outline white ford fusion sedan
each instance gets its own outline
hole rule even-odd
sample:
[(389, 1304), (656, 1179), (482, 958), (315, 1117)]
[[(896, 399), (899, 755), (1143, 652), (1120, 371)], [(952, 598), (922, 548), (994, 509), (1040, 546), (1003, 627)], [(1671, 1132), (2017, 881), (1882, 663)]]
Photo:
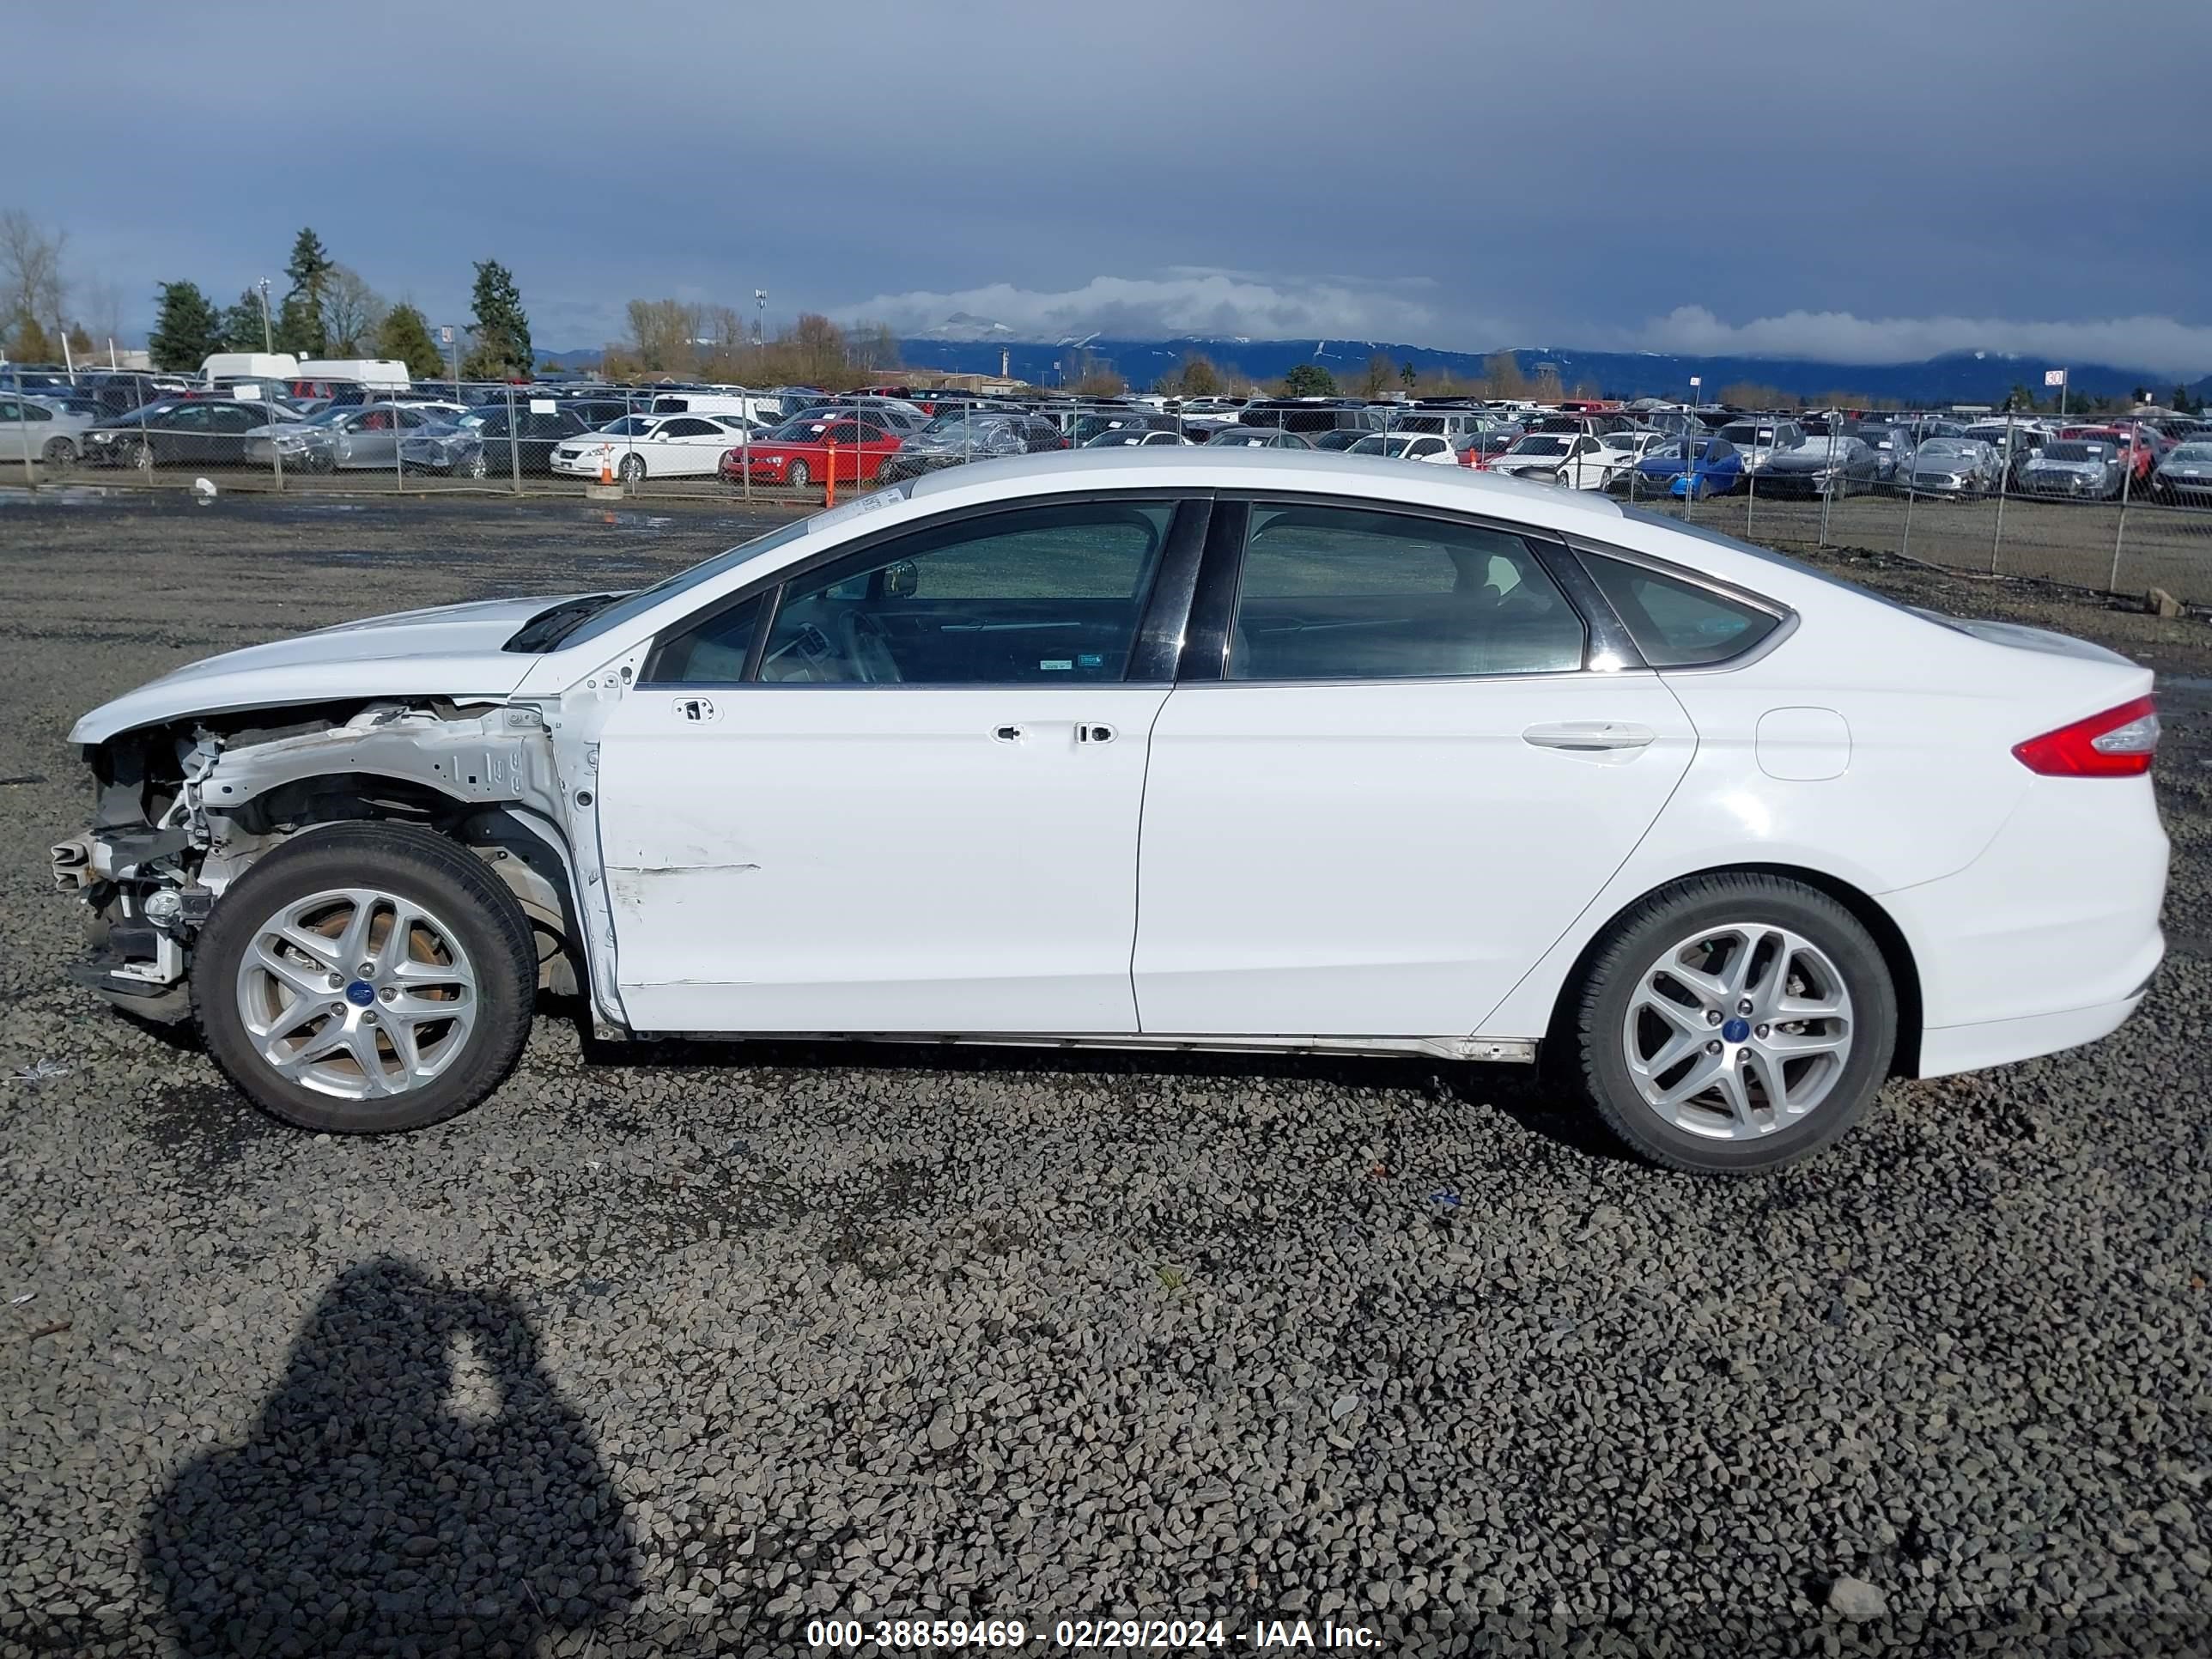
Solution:
[(54, 849), (55, 872), (107, 925), (87, 979), (126, 1008), (198, 1021), (228, 1076), (270, 1113), (319, 1131), (398, 1130), (441, 1120), (482, 1099), (514, 1063), (539, 989), (579, 994), (612, 1034), (826, 1034), (1140, 1048), (1340, 1051), (1556, 1063), (1556, 1074), (1641, 1154), (1680, 1169), (1743, 1172), (1802, 1157), (1848, 1129), (1889, 1076), (1932, 1076), (2046, 1054), (2106, 1035), (2134, 1010), (2158, 962), (2167, 851), (2148, 776), (2158, 737), (2149, 672), (2095, 646), (2040, 630), (1917, 613), (1763, 550), (1577, 492), (1321, 453), (1140, 448), (1011, 459), (937, 472), (790, 526), (641, 592), (471, 604), (373, 619), (215, 657), (106, 703), (76, 726), (99, 785), (92, 827)]

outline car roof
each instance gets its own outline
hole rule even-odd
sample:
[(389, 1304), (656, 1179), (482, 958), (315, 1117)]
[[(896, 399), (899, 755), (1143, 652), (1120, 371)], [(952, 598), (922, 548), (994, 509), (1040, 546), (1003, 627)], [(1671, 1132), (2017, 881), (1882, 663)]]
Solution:
[(1389, 499), (1465, 512), (1492, 511), (1537, 528), (1595, 533), (1595, 523), (1623, 516), (1618, 505), (1589, 491), (1565, 492), (1461, 469), (1433, 468), (1434, 477), (1407, 476), (1413, 470), (1385, 458), (1310, 449), (1240, 448), (1197, 444), (1066, 451), (976, 463), (929, 474), (905, 486), (916, 507), (948, 507), (964, 497), (981, 502), (1049, 492), (1078, 492), (1101, 488), (1157, 488), (1177, 491), (1264, 489)]

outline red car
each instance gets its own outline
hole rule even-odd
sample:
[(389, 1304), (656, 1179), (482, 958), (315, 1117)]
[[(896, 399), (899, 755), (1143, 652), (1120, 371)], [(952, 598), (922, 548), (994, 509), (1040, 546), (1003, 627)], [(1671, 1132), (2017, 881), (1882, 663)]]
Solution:
[(2063, 441), (2081, 441), (2106, 443), (2121, 452), (2124, 461), (2136, 484), (2147, 483), (2159, 457), (2148, 435), (2136, 428), (2105, 425), (2072, 425), (2061, 428), (2057, 435)]
[(749, 471), (755, 484), (787, 484), (802, 488), (833, 475), (836, 483), (866, 483), (874, 479), (885, 458), (898, 450), (900, 439), (877, 426), (851, 419), (825, 420), (805, 419), (789, 422), (754, 440), (746, 448), (726, 451), (720, 465), (720, 476), (729, 483), (743, 483)]

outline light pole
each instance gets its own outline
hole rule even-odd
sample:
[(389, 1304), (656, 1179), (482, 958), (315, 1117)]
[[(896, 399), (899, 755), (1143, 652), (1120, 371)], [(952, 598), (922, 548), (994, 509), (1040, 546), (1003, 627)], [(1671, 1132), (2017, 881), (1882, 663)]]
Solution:
[(769, 295), (766, 290), (756, 289), (754, 292), (757, 318), (755, 334), (755, 344), (764, 348), (765, 308)]
[(259, 280), (257, 285), (259, 292), (264, 316), (264, 353), (273, 354), (273, 332), (269, 299), (270, 285), (270, 279), (264, 276)]

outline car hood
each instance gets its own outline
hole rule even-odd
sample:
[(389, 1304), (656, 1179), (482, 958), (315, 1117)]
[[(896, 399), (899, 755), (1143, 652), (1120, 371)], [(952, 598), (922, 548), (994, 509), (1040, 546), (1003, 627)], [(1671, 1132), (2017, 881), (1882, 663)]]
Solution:
[(1812, 473), (1827, 470), (1832, 465), (1843, 465), (1850, 459), (1850, 451), (1839, 446), (1832, 454), (1824, 444), (1808, 447), (1796, 447), (1776, 453), (1767, 461), (1765, 471), (1783, 473)]
[(2083, 459), (2045, 458), (2036, 458), (2026, 464), (2022, 470), (2027, 471), (2069, 473), (2072, 472), (2092, 473), (2099, 472), (2116, 464), (2112, 459)]
[(136, 727), (228, 711), (380, 698), (439, 696), (462, 701), (501, 699), (513, 691), (538, 659), (530, 653), (505, 652), (500, 647), (530, 618), (570, 595), (475, 602), (380, 617), (249, 647), (188, 665), (99, 707), (78, 720), (70, 736), (74, 743), (98, 743)]

